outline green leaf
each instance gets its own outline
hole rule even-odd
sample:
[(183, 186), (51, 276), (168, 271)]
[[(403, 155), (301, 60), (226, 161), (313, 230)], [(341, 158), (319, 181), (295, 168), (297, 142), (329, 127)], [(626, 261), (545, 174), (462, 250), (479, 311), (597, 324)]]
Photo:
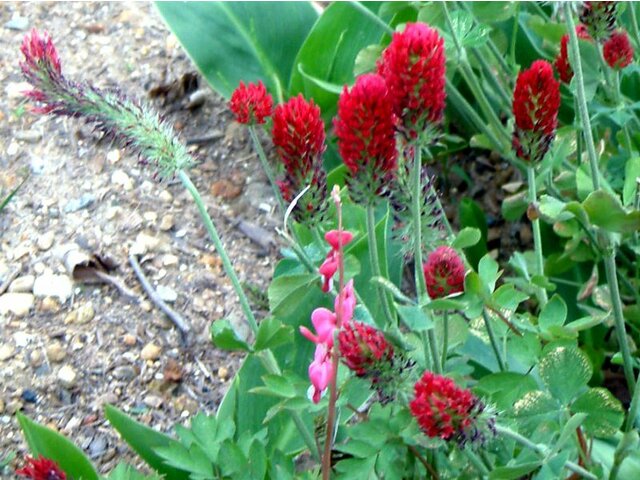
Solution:
[[(317, 80), (340, 86), (353, 83), (354, 77), (354, 62), (361, 50), (370, 45), (379, 43), (385, 31), (380, 25), (349, 3), (345, 2), (334, 2), (329, 5), (315, 24), (297, 53), (294, 62), (295, 67), (291, 77), (289, 88), (291, 95), (303, 93), (306, 98), (312, 98), (321, 109), (324, 119), (328, 122), (335, 114), (338, 95), (319, 86)], [(379, 8), (379, 4), (365, 3), (365, 7), (375, 11)], [(317, 81), (311, 81), (302, 75), (302, 71)], [(275, 42), (285, 41), (280, 39)]]
[(433, 321), (424, 313), (420, 307), (412, 305), (407, 306), (403, 305), (396, 305), (397, 310), (401, 320), (411, 331), (416, 332), (425, 331), (433, 328)]
[(0, 200), (0, 213), (7, 206), (12, 199), (17, 193), (24, 184), (27, 181), (28, 177), (26, 177), (7, 195), (4, 199)]
[(309, 2), (194, 2), (156, 2), (156, 8), (212, 88), (228, 99), (240, 80), (246, 81), (263, 80), (272, 93), (281, 99), (289, 83), (295, 57), (317, 18), (317, 14)]
[(274, 396), (282, 398), (294, 398), (297, 394), (295, 387), (286, 376), (272, 374), (262, 376), (264, 387), (258, 387), (250, 390), (251, 393), (260, 393)]
[(501, 286), (496, 290), (492, 296), (493, 303), (503, 309), (515, 310), (519, 304), (529, 298), (528, 295), (516, 289), (514, 285), (510, 283)]
[(592, 368), (587, 355), (576, 347), (570, 346), (559, 346), (547, 353), (541, 360), (538, 366), (541, 379), (545, 384), (555, 399), (557, 399), (564, 405), (568, 404), (586, 386), (592, 375)]
[(340, 85), (336, 84), (320, 79), (309, 74), (304, 71), (303, 67), (300, 63), (298, 66), (298, 70), (305, 80), (309, 81), (326, 92), (335, 94), (339, 95), (343, 92), (344, 85)]
[(487, 1), (481, 1), (479, 2), (469, 2), (468, 6), (471, 7), (471, 10), (478, 21), (484, 23), (497, 23), (502, 22), (514, 16), (517, 6), (516, 2), (504, 1), (491, 2)]
[(162, 457), (153, 450), (160, 447), (180, 448), (181, 444), (172, 438), (148, 427), (134, 420), (130, 417), (120, 410), (108, 404), (105, 408), (105, 415), (109, 422), (127, 443), (148, 465), (159, 473), (164, 475), (166, 480), (189, 480), (189, 472), (166, 465)]
[(381, 277), (372, 277), (371, 281), (382, 286), (386, 290), (393, 295), (396, 300), (409, 304), (413, 304), (413, 301), (401, 292), (399, 288), (394, 284), (385, 278)]
[(487, 375), (479, 380), (474, 390), (481, 394), (488, 396), (495, 405), (498, 410), (509, 410), (515, 404), (517, 400), (521, 399), (525, 393), (536, 390), (537, 386), (536, 381), (529, 375), (511, 372), (499, 372)]
[(497, 262), (487, 254), (480, 261), (478, 265), (478, 273), (482, 282), (485, 287), (489, 292), (493, 292), (494, 290), (497, 279), (500, 277), (499, 266)]
[(556, 293), (543, 308), (538, 319), (539, 326), (543, 329), (547, 330), (552, 326), (561, 326), (565, 323), (567, 315), (567, 306), (564, 300)]
[(251, 351), (252, 349), (250, 345), (241, 338), (234, 329), (229, 320), (224, 318), (215, 321), (211, 324), (210, 331), (212, 342), (217, 347), (224, 350), (234, 350)]
[(571, 411), (575, 413), (581, 412), (588, 415), (584, 422), (583, 426), (587, 434), (600, 437), (609, 437), (615, 435), (618, 430), (621, 426), (624, 420), (624, 411), (620, 401), (611, 394), (607, 389), (598, 387), (599, 388), (591, 388), (586, 392), (577, 398), (571, 406)]
[(640, 211), (634, 211), (628, 214), (624, 209), (618, 198), (610, 193), (603, 190), (597, 190), (589, 195), (583, 203), (583, 207), (593, 224), (611, 232), (624, 233), (630, 233), (640, 230)]
[(360, 50), (355, 60), (354, 71), (353, 70), (354, 77), (370, 72), (375, 71), (377, 59), (378, 61), (384, 48), (382, 45), (376, 44), (374, 45), (370, 45)]
[(470, 198), (463, 198), (460, 202), (458, 210), (460, 225), (463, 227), (468, 227), (478, 229), (481, 236), (479, 241), (474, 245), (465, 249), (465, 254), (471, 266), (476, 269), (480, 260), (487, 252), (487, 239), (488, 229), (486, 217), (481, 207)]
[[(517, 480), (522, 478), (526, 478), (527, 474), (534, 471), (542, 465), (542, 460), (536, 460), (538, 461), (528, 462), (513, 466), (507, 466), (494, 468), (489, 475), (489, 480)], [(481, 2), (485, 4), (490, 2)]]
[(513, 404), (513, 415), (533, 428), (537, 428), (541, 423), (557, 419), (560, 412), (561, 408), (557, 401), (546, 392), (535, 390), (526, 393), (518, 400)]
[(552, 452), (549, 456), (553, 455), (561, 450), (569, 440), (575, 436), (576, 431), (587, 417), (587, 413), (576, 413), (570, 417), (564, 426), (560, 435), (556, 443), (553, 447)]
[(24, 433), (26, 441), (33, 456), (41, 455), (56, 462), (69, 478), (87, 480), (98, 480), (99, 477), (97, 472), (89, 460), (80, 449), (62, 435), (54, 431), (31, 420), (27, 417), (18, 412), (16, 415), (21, 428)]
[(315, 274), (304, 273), (306, 274), (289, 275), (285, 275), (275, 278), (268, 289), (268, 294), (270, 310), (273, 315), (277, 317), (287, 316), (296, 311), (305, 301), (306, 295), (312, 288), (314, 284), (318, 284), (319, 277)]
[(478, 228), (468, 227), (464, 227), (458, 234), (454, 240), (451, 245), (452, 248), (459, 249), (470, 247), (477, 244), (481, 239), (481, 233)]
[(625, 206), (629, 206), (633, 204), (638, 190), (638, 180), (640, 177), (640, 157), (634, 157), (627, 160), (625, 167), (625, 178), (623, 190), (623, 203)]
[(141, 474), (132, 467), (128, 465), (123, 463), (119, 463), (114, 470), (112, 470), (105, 480), (163, 480), (160, 476), (156, 474), (148, 475)]
[(272, 316), (261, 321), (259, 327), (254, 345), (254, 349), (257, 351), (267, 349), (274, 349), (274, 348), (292, 341), (293, 333), (293, 327), (284, 324)]

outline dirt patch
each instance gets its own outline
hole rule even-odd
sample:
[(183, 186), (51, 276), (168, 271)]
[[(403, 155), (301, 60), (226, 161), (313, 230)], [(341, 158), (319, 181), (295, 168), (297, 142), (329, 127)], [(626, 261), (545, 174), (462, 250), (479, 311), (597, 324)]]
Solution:
[[(103, 404), (112, 403), (164, 432), (177, 422), (185, 423), (197, 411), (214, 412), (242, 358), (216, 350), (209, 342), (208, 327), (215, 320), (227, 316), (243, 324), (236, 298), (190, 199), (177, 181), (154, 182), (152, 172), (138, 164), (137, 160), (75, 120), (37, 117), (25, 111), (19, 67), (19, 45), (27, 29), (48, 30), (57, 45), (65, 74), (75, 80), (90, 79), (103, 88), (115, 87), (153, 102), (174, 125), (199, 161), (190, 175), (203, 194), (241, 279), (264, 291), (272, 274), (276, 253), (273, 247), (267, 251), (246, 237), (236, 226), (238, 218), (272, 233), (277, 222), (272, 212), (275, 202), (242, 127), (234, 124), (224, 102), (193, 73), (193, 67), (150, 3), (0, 3), (0, 70), (5, 100), (0, 106), (0, 186), (4, 192), (29, 175), (15, 200), (0, 214), (0, 283), (15, 278), (0, 304), (0, 364), (0, 454), (15, 450), (20, 457), (27, 451), (14, 414), (17, 410), (64, 433), (80, 446), (105, 473), (118, 461), (134, 458), (103, 417)], [(112, 273), (136, 294), (130, 299), (112, 285), (72, 283), (59, 251), (73, 244), (80, 251), (110, 258), (117, 267)], [(139, 261), (150, 282), (190, 324), (195, 333), (192, 346), (182, 347), (179, 332), (146, 297), (127, 259), (134, 245), (143, 251)]]

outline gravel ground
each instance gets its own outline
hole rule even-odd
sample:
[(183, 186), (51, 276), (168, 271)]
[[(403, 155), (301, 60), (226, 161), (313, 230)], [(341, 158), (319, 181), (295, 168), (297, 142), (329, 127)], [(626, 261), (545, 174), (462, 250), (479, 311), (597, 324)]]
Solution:
[[(242, 280), (264, 290), (271, 277), (276, 251), (273, 241), (264, 249), (236, 228), (237, 219), (257, 229), (262, 240), (274, 236), (273, 198), (243, 129), (233, 122), (223, 100), (207, 88), (150, 3), (0, 3), (0, 71), (5, 101), (0, 104), (0, 190), (5, 193), (27, 177), (18, 195), (0, 215), (0, 286), (12, 280), (6, 293), (0, 296), (0, 457), (15, 451), (20, 459), (27, 450), (14, 414), (18, 411), (71, 437), (105, 473), (119, 461), (135, 458), (104, 419), (103, 404), (112, 403), (153, 427), (166, 432), (176, 422), (186, 423), (196, 411), (214, 412), (242, 358), (214, 349), (207, 334), (210, 323), (225, 316), (242, 323), (236, 299), (194, 207), (178, 182), (156, 183), (150, 171), (137, 164), (137, 160), (75, 120), (39, 117), (27, 112), (20, 91), (25, 89), (19, 70), (19, 45), (26, 31), (32, 28), (49, 31), (57, 45), (65, 74), (75, 80), (90, 79), (100, 87), (118, 87), (135, 96), (148, 99), (150, 90), (156, 94), (152, 101), (175, 126), (183, 140), (201, 140), (190, 147), (198, 161), (191, 176), (201, 190)], [(74, 281), (60, 254), (69, 250), (111, 259), (117, 268), (111, 273), (135, 293), (129, 298), (112, 285)], [(150, 282), (190, 324), (195, 333), (192, 345), (183, 348), (179, 333), (156, 306), (148, 300), (127, 259), (131, 251), (141, 252), (140, 264)]]

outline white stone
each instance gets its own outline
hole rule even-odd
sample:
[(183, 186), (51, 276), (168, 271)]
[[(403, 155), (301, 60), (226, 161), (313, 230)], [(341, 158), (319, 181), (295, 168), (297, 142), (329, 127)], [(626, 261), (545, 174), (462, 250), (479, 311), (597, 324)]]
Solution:
[(145, 347), (141, 350), (140, 357), (144, 360), (148, 360), (152, 361), (158, 359), (161, 353), (161, 347), (151, 342), (144, 346)]
[(22, 348), (27, 346), (31, 341), (33, 337), (29, 334), (25, 332), (19, 331), (14, 333), (13, 338), (14, 338), (14, 342), (17, 346)]
[(15, 353), (15, 348), (12, 346), (8, 344), (4, 344), (0, 346), (0, 361), (5, 361), (11, 358)]
[(58, 370), (57, 378), (62, 386), (66, 388), (70, 388), (74, 386), (76, 382), (77, 378), (77, 374), (73, 368), (69, 365), (65, 365)]
[(32, 291), (35, 280), (35, 275), (25, 275), (16, 278), (10, 285), (8, 289), (9, 292), (18, 293), (29, 293)]
[(50, 249), (53, 244), (54, 240), (54, 231), (49, 231), (39, 236), (37, 240), (36, 244), (39, 249), (43, 251)]
[(134, 185), (133, 181), (125, 171), (121, 170), (115, 170), (111, 176), (111, 182), (117, 185), (121, 186), (126, 190), (132, 190)]
[(57, 275), (49, 273), (38, 276), (35, 280), (32, 293), (37, 297), (56, 297), (62, 302), (64, 302), (72, 296), (73, 286), (71, 279), (65, 275)]
[(171, 303), (176, 301), (178, 296), (176, 291), (171, 288), (163, 285), (159, 285), (156, 290), (159, 296), (163, 301)]
[(34, 295), (29, 293), (19, 293), (11, 292), (1, 295), (0, 296), (0, 314), (4, 315), (11, 313), (19, 317), (27, 315), (34, 303)]

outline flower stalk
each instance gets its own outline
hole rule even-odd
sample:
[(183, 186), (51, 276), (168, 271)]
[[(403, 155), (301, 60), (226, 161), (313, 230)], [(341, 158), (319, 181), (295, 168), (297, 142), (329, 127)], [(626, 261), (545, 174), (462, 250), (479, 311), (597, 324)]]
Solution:
[[(632, 359), (628, 342), (626, 336), (625, 322), (623, 314), (617, 277), (617, 267), (615, 261), (616, 252), (609, 234), (604, 231), (601, 236), (603, 242), (604, 256), (604, 264), (613, 310), (614, 326), (623, 360), (623, 369), (629, 392), (633, 398), (636, 385)], [(565, 2), (564, 11), (570, 35), (570, 49), (576, 82), (579, 111), (583, 127), (583, 132), (588, 154), (594, 191), (600, 189), (600, 182), (598, 160), (587, 105), (584, 84), (584, 79), (578, 45), (578, 40), (573, 21), (570, 5)]]
[[(537, 210), (537, 193), (535, 168), (533, 164), (529, 164), (527, 169), (528, 177), (529, 207), (531, 210), (530, 220), (532, 225), (534, 249), (538, 274), (544, 277), (544, 258), (542, 249), (542, 245), (540, 225), (539, 214)], [(541, 286), (537, 286), (537, 291), (540, 307), (543, 308), (546, 304), (548, 300), (546, 289)]]

